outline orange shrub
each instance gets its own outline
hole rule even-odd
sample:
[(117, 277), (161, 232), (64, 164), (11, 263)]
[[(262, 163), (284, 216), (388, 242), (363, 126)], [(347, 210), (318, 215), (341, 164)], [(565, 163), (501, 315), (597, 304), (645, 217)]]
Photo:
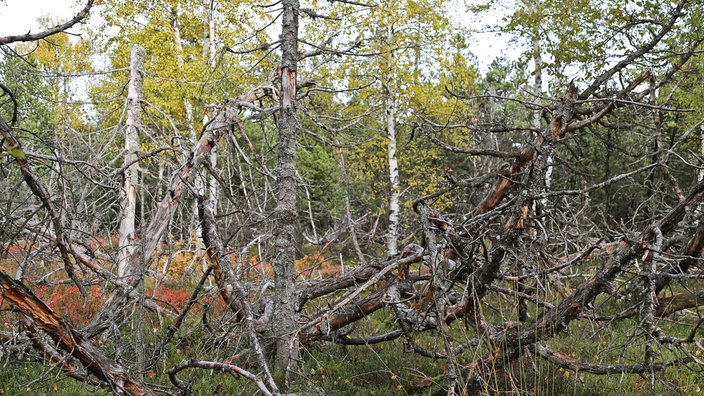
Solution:
[(335, 275), (340, 272), (340, 269), (333, 261), (326, 259), (319, 251), (311, 254), (305, 254), (302, 258), (295, 260), (295, 268), (297, 273), (306, 278), (312, 276), (329, 277)]
[(35, 295), (42, 300), (54, 311), (61, 316), (69, 320), (70, 323), (76, 326), (84, 326), (88, 324), (94, 315), (102, 305), (104, 297), (102, 287), (98, 285), (93, 285), (87, 289), (89, 297), (86, 301), (81, 295), (78, 287), (71, 285), (61, 285), (54, 287), (43, 285), (34, 290)]
[(151, 296), (161, 301), (168, 303), (180, 311), (184, 308), (192, 292), (191, 290), (186, 290), (182, 288), (177, 288), (161, 285), (155, 289), (149, 288), (145, 292), (146, 295)]

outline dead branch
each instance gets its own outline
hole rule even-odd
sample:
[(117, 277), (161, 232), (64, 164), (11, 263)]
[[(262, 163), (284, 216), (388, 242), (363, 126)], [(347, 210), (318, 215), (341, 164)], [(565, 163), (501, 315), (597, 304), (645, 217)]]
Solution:
[(578, 372), (582, 372), (599, 375), (626, 374), (641, 374), (664, 370), (670, 367), (678, 367), (693, 362), (693, 359), (689, 357), (682, 358), (669, 361), (628, 365), (600, 365), (584, 363), (576, 359), (549, 346), (538, 343), (532, 347), (536, 354), (556, 365), (561, 368)]
[(182, 361), (167, 371), (170, 381), (181, 390), (184, 396), (193, 394), (191, 385), (189, 381), (178, 379), (177, 374), (187, 368), (197, 368), (220, 371), (237, 377), (241, 376), (246, 378), (256, 384), (259, 390), (265, 395), (272, 396), (279, 393), (274, 390), (270, 390), (256, 375), (234, 364), (199, 360), (190, 360), (188, 361)]
[(173, 214), (180, 205), (189, 187), (190, 180), (194, 178), (199, 167), (208, 157), (219, 141), (231, 131), (231, 127), (237, 118), (239, 104), (252, 100), (262, 99), (268, 95), (277, 95), (277, 91), (266, 85), (255, 88), (233, 99), (229, 99), (221, 105), (215, 116), (204, 128), (203, 132), (193, 148), (186, 161), (173, 173), (167, 193), (157, 207), (156, 212), (143, 233), (146, 237), (141, 240), (137, 248), (128, 261), (125, 271), (125, 282), (128, 287), (116, 289), (109, 297), (100, 311), (93, 319), (89, 332), (95, 334), (103, 330), (107, 323), (115, 322), (115, 315), (122, 315), (130, 293), (140, 282), (151, 261), (153, 254), (166, 231)]
[(363, 283), (367, 284), (373, 277), (377, 282), (385, 274), (391, 271), (399, 266), (408, 265), (419, 262), (422, 258), (423, 248), (418, 245), (410, 245), (403, 250), (409, 252), (405, 257), (383, 261), (370, 262), (366, 265), (360, 266), (335, 278), (329, 278), (315, 281), (301, 282), (299, 285), (297, 308), (299, 311), (307, 301), (339, 291)]
[[(224, 250), (224, 246), (217, 230), (214, 213), (214, 201), (200, 196), (198, 209), (203, 231), (202, 238), (213, 266), (224, 276), (219, 277), (221, 290), (230, 290), (222, 295), (225, 301), (236, 314), (238, 321), (244, 320), (249, 340), (255, 352), (260, 367), (264, 373), (268, 385), (272, 392), (278, 393), (278, 388), (271, 374), (262, 348), (259, 341), (253, 312), (248, 293), (239, 281), (234, 272), (230, 261)], [(234, 289), (235, 296), (230, 295)]]
[(89, 342), (82, 333), (74, 329), (68, 322), (57, 315), (22, 284), (14, 280), (0, 270), (0, 288), (4, 299), (9, 302), (18, 310), (35, 324), (46, 332), (58, 345), (65, 352), (78, 360), (88, 371), (115, 391), (131, 395), (152, 395), (152, 391), (142, 383), (131, 377), (123, 367), (110, 359), (100, 350)]
[(71, 249), (60, 218), (59, 211), (52, 199), (51, 195), (40, 180), (30, 163), (28, 161), (20, 143), (14, 136), (11, 129), (4, 119), (0, 118), (0, 133), (8, 145), (2, 149), (4, 150), (8, 148), (15, 162), (19, 167), (25, 182), (32, 192), (40, 201), (50, 217), (55, 238), (66, 273), (76, 285), (84, 297), (88, 295), (83, 286), (83, 282), (77, 276), (75, 266), (70, 257), (70, 253)]
[(85, 19), (88, 15), (93, 5), (94, 0), (87, 0), (86, 4), (83, 9), (76, 14), (73, 18), (66, 22), (40, 32), (35, 34), (27, 33), (23, 35), (13, 35), (4, 37), (0, 37), (0, 47), (15, 42), (29, 42), (42, 40), (52, 35), (65, 31)]
[(636, 60), (653, 49), (673, 28), (683, 15), (682, 11), (684, 7), (688, 2), (687, 0), (680, 0), (677, 4), (670, 12), (670, 18), (665, 24), (661, 25), (659, 30), (655, 36), (647, 43), (628, 55), (611, 68), (605, 71), (594, 80), (587, 89), (580, 93), (579, 100), (584, 100), (590, 97), (603, 87), (605, 83), (617, 73), (632, 64)]
[(681, 311), (698, 307), (704, 303), (704, 292), (692, 293), (681, 292), (673, 295), (661, 298), (658, 300), (658, 304), (656, 308), (655, 315), (658, 317), (667, 317)]

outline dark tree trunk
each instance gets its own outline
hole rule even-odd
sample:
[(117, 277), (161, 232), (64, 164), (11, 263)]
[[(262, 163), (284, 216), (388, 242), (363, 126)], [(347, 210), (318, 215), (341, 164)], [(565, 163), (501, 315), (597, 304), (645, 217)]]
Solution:
[(278, 145), (277, 198), (274, 229), (275, 257), (273, 263), (275, 275), (275, 309), (273, 327), (276, 344), (275, 364), (278, 369), (285, 369), (294, 365), (297, 359), (298, 339), (294, 332), (298, 324), (295, 308), (295, 272), (294, 268), (295, 252), (294, 236), (296, 217), (296, 193), (295, 189), (296, 157), (296, 73), (298, 57), (298, 20), (299, 4), (297, 0), (283, 0), (283, 17), (281, 38), (282, 56), (280, 71), (281, 88), (280, 105), (280, 114), (277, 127), (279, 132)]

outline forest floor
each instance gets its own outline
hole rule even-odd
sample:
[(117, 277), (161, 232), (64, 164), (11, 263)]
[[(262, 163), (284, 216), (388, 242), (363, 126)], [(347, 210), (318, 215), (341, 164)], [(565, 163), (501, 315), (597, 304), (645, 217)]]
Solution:
[[(448, 369), (446, 359), (429, 358), (410, 351), (404, 338), (373, 345), (347, 346), (318, 341), (302, 346), (301, 366), (290, 374), (288, 379), (289, 391), (307, 395), (425, 395), (446, 394), (446, 377), (453, 368)], [(704, 394), (704, 377), (692, 366), (673, 367), (650, 375), (597, 375), (561, 369), (543, 359), (527, 353), (510, 367), (494, 371), (489, 381), (478, 388), (468, 388), (459, 394), (572, 395)], [(256, 373), (256, 363), (249, 364), (247, 341), (225, 310), (215, 290), (205, 291), (171, 342), (144, 374), (144, 380), (150, 387), (176, 393), (165, 372), (181, 361), (194, 358), (235, 363)], [(611, 364), (637, 364), (643, 361), (643, 340), (635, 335), (639, 327), (636, 318), (604, 326), (596, 319), (574, 321), (568, 330), (550, 341), (551, 347), (577, 360), (603, 366)], [(66, 377), (56, 369), (49, 369), (35, 355), (10, 353), (3, 348), (0, 352), (0, 395), (88, 395), (111, 394), (108, 390), (87, 385)], [(102, 286), (95, 284), (88, 289), (93, 298), (85, 301), (74, 286), (35, 286), (34, 292), (70, 322), (81, 328), (101, 305)], [(190, 381), (195, 395), (254, 395), (258, 389), (247, 379), (212, 370), (191, 369), (179, 373), (180, 378)], [(192, 289), (187, 276), (180, 276), (178, 282), (157, 284), (152, 278), (145, 285), (146, 294), (177, 312), (184, 307)], [(396, 328), (392, 314), (387, 310), (379, 310), (355, 325), (354, 336), (360, 337), (383, 334)], [(152, 315), (143, 319), (146, 355), (152, 354), (170, 325), (169, 318)], [(133, 368), (135, 359), (135, 343), (126, 332), (120, 346), (98, 339), (92, 341)], [(414, 335), (413, 341), (428, 351), (443, 352), (443, 342), (435, 331)], [(467, 376), (466, 365), (482, 356), (488, 350), (481, 345), (476, 348), (467, 348), (456, 360), (461, 375)], [(514, 303), (505, 301), (487, 301), (485, 315), (512, 318)], [(602, 316), (615, 315), (625, 308), (615, 299), (605, 299), (594, 304)], [(471, 327), (455, 322), (451, 335), (455, 341), (468, 340), (475, 336)], [(678, 325), (678, 317), (672, 317), (667, 332), (686, 337), (692, 327)], [(0, 310), (0, 331), (8, 330), (16, 314), (6, 310)], [(674, 358), (678, 352), (661, 347), (658, 351), (664, 361)], [(534, 307), (527, 320), (533, 320), (541, 313)], [(135, 327), (136, 314), (124, 327)], [(677, 315), (694, 315), (702, 313), (686, 311)], [(281, 385), (287, 381), (277, 377)]]
[[(423, 357), (406, 350), (403, 340), (399, 340), (376, 345), (344, 346), (318, 342), (305, 346), (302, 355), (303, 364), (290, 378), (291, 391), (307, 395), (425, 395), (446, 394), (443, 385), (448, 369), (444, 360)], [(524, 357), (509, 371), (497, 371), (491, 381), (482, 389), (466, 389), (464, 394), (561, 395), (637, 395), (646, 393), (661, 395), (672, 394), (691, 395), (704, 394), (704, 379), (695, 371), (684, 367), (672, 368), (658, 374), (653, 384), (648, 377), (635, 375), (594, 375), (563, 370), (539, 358)], [(63, 395), (70, 396), (110, 394), (107, 390), (86, 385), (71, 379), (66, 379), (57, 371), (47, 371), (45, 366), (35, 363), (4, 358), (0, 372), (0, 395)], [(182, 373), (182, 378), (191, 381), (195, 395), (257, 395), (256, 387), (243, 378), (238, 379), (228, 374), (206, 370), (192, 370)], [(146, 373), (145, 379), (148, 384), (170, 385), (165, 371), (168, 367), (192, 356), (203, 349), (203, 345), (186, 345), (183, 338), (177, 348), (172, 350), (168, 360)], [(584, 343), (582, 332), (576, 328), (552, 346), (574, 357), (587, 356), (605, 361), (593, 347), (594, 343)], [(378, 313), (366, 325), (381, 331), (391, 316), (384, 313)], [(607, 351), (609, 345), (621, 343), (612, 337), (614, 333), (593, 335), (599, 339), (600, 351)], [(424, 341), (429, 347), (437, 341), (429, 333)], [(476, 357), (469, 351), (466, 357), (460, 359), (460, 363), (471, 361)], [(630, 358), (627, 352), (620, 351), (620, 361)]]

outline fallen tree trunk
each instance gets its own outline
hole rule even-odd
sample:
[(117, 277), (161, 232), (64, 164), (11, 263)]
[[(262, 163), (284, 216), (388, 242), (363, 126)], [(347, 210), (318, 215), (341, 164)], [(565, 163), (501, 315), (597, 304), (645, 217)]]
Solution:
[[(21, 283), (14, 280), (0, 270), (0, 287), (3, 299), (7, 301), (37, 326), (46, 332), (49, 337), (53, 339), (64, 352), (81, 362), (87, 371), (96, 376), (100, 381), (104, 381), (107, 387), (117, 394), (140, 396), (153, 394), (146, 385), (132, 377), (122, 366), (108, 358), (103, 352), (88, 341), (81, 332), (75, 329), (65, 320), (61, 318)], [(67, 370), (68, 375), (74, 375), (69, 366), (57, 365), (57, 367)]]

